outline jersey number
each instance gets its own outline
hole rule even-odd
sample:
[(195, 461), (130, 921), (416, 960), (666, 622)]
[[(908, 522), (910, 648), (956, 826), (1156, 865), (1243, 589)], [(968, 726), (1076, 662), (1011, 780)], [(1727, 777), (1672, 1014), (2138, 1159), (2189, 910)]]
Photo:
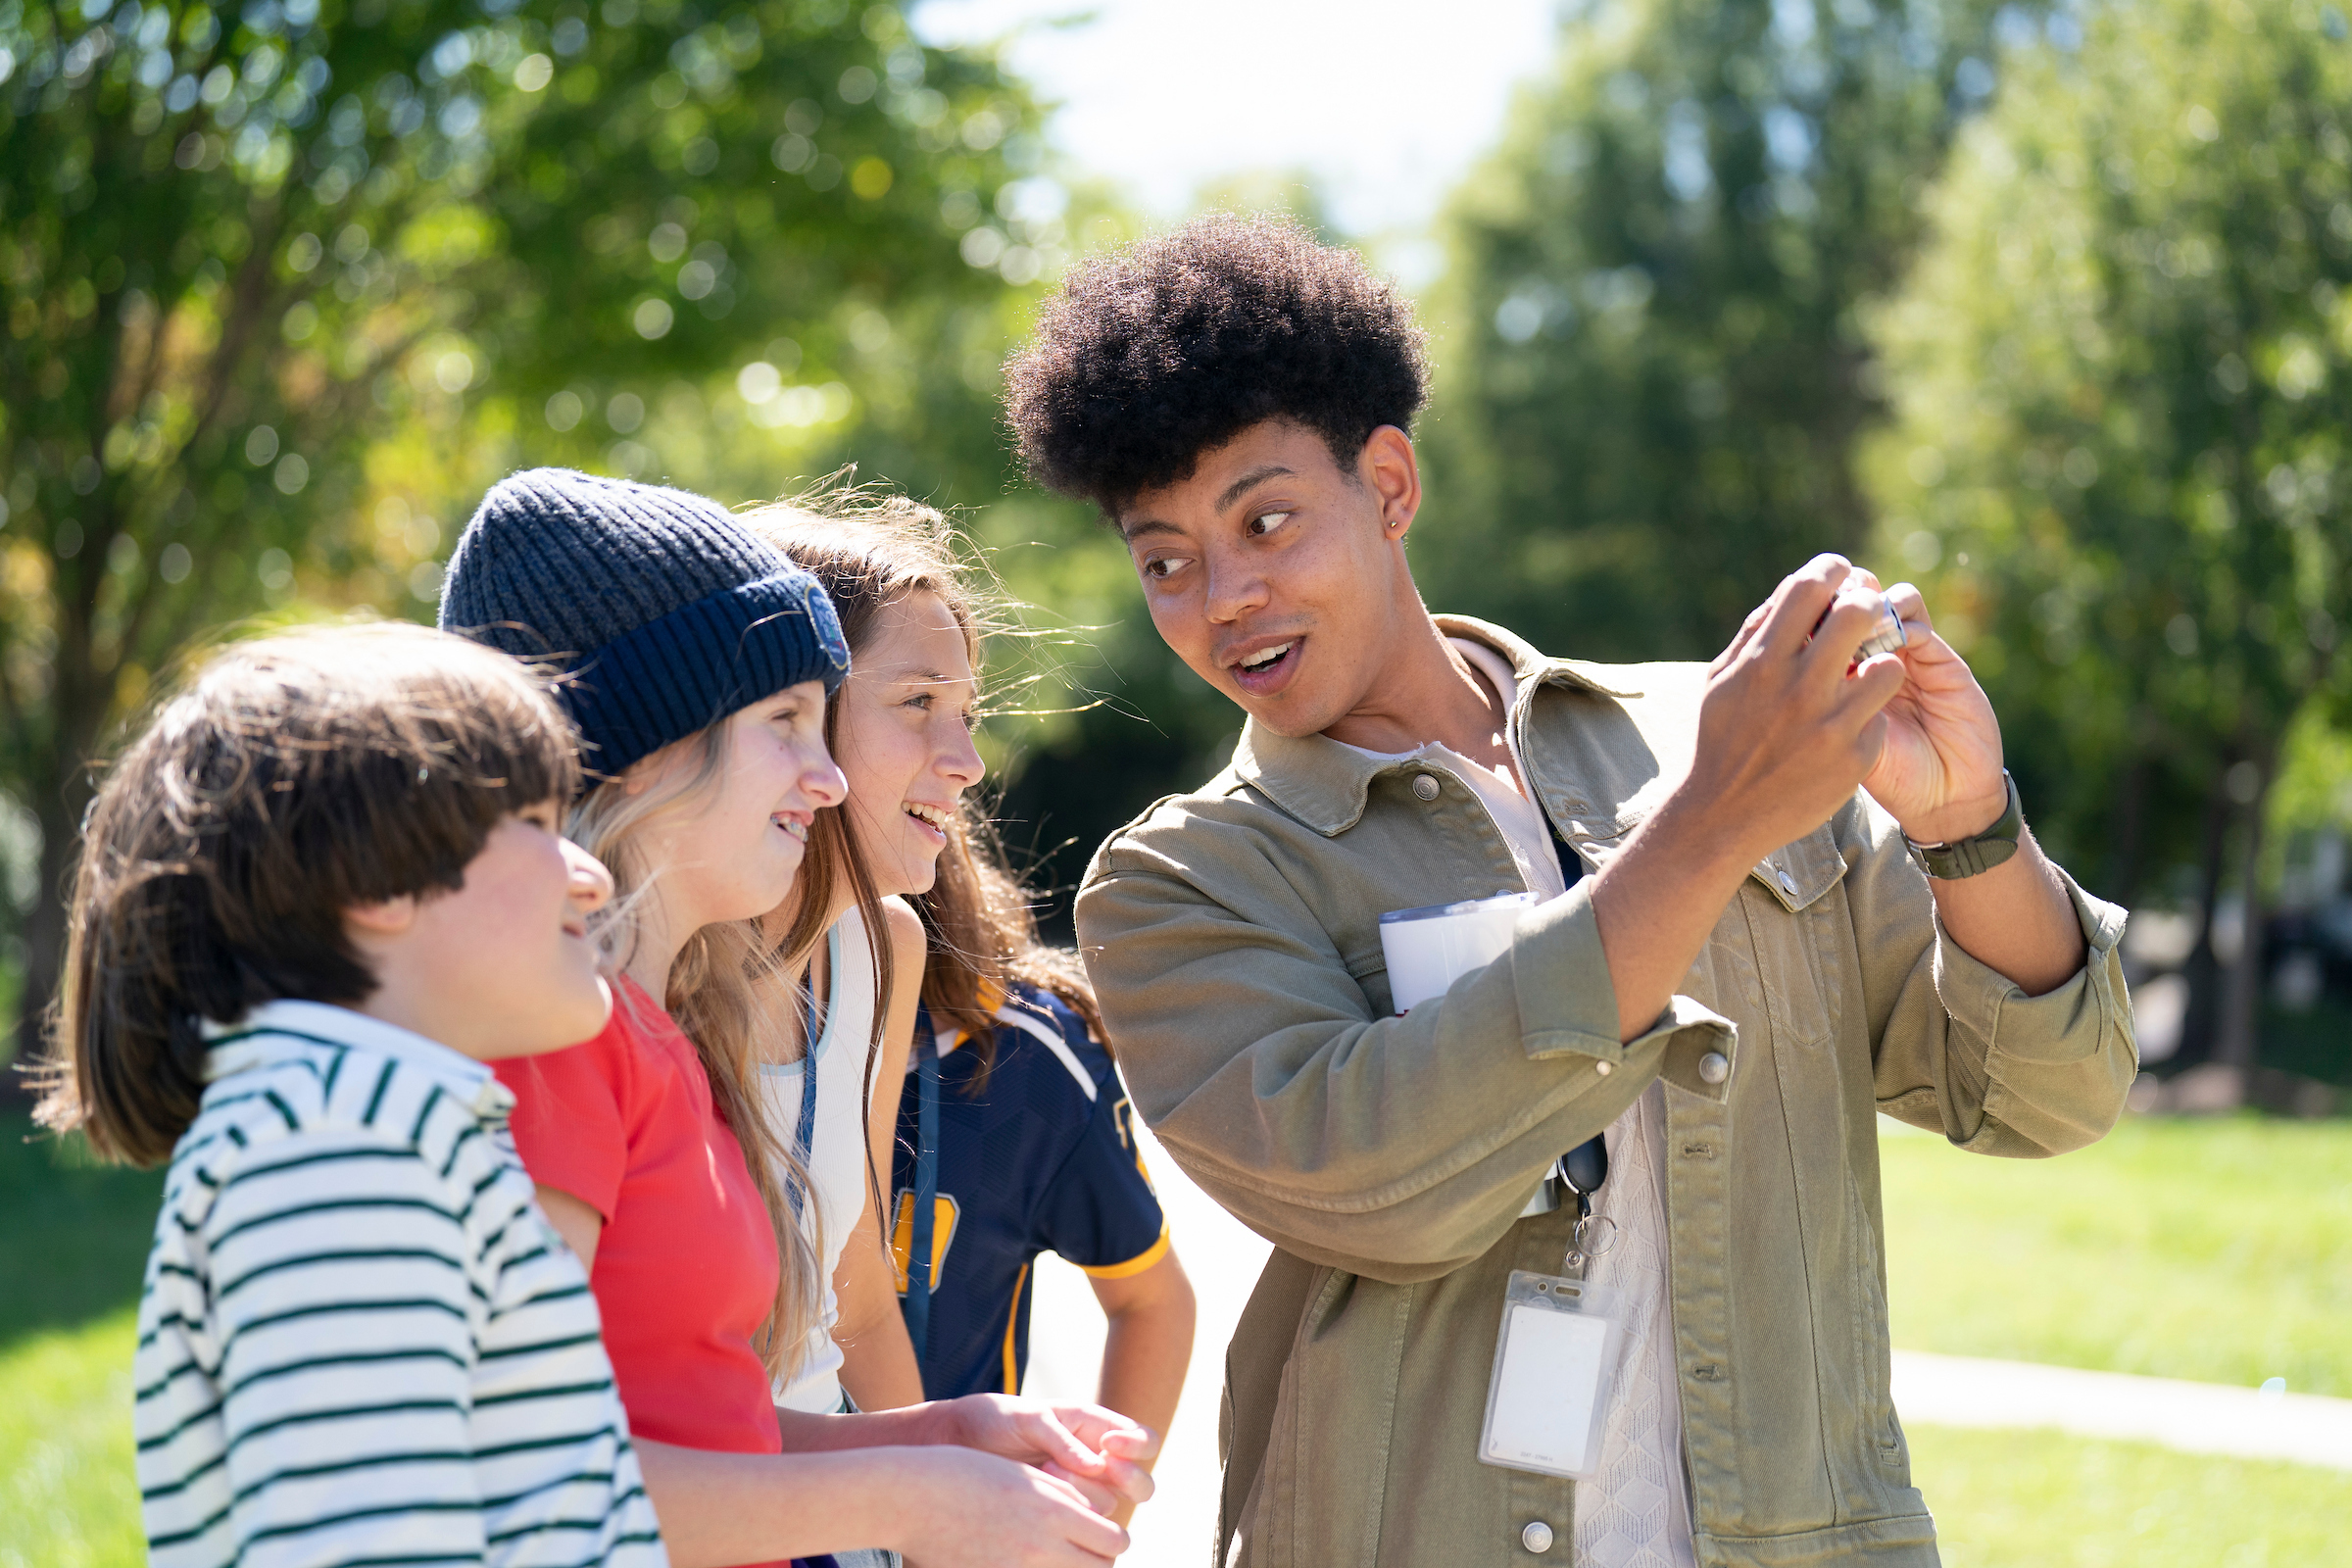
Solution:
[[(892, 1243), (896, 1291), (903, 1297), (908, 1288), (914, 1193), (903, 1188), (896, 1195)], [(954, 1196), (942, 1193), (935, 1196), (930, 1281), (932, 1290), (937, 1291), (956, 1231), (959, 1210)]]

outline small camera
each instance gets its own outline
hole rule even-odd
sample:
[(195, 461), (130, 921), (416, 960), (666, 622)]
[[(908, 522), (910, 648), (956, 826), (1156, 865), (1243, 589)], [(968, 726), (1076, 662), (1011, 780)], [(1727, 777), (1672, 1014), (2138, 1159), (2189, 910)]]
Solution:
[(1876, 608), (1880, 617), (1870, 633), (1855, 650), (1852, 661), (1855, 665), (1883, 653), (1898, 652), (1907, 646), (1907, 631), (1888, 595), (1881, 590), (1850, 582), (1839, 590), (1813, 629), (1815, 635), (1833, 612), (1846, 605), (1864, 605)]

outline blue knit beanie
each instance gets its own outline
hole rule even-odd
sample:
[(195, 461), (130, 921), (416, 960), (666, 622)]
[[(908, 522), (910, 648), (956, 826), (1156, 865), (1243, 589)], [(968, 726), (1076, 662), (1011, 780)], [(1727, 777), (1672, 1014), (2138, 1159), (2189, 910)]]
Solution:
[(817, 581), (711, 500), (686, 492), (543, 467), (514, 474), (489, 491), (455, 547), (445, 578), (438, 624), (524, 658), (556, 660), (570, 675), (561, 693), (587, 745), (587, 767), (606, 777), (774, 692), (813, 679), (836, 691), (850, 668), (850, 655), (831, 602)]

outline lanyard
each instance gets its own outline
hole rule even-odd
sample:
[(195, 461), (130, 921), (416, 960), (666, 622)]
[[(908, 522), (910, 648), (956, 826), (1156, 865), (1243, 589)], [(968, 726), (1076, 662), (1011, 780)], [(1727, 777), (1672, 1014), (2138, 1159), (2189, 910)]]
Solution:
[(799, 1167), (787, 1179), (787, 1195), (796, 1222), (801, 1216), (804, 1205), (804, 1194), (800, 1171), (805, 1171), (811, 1157), (817, 1097), (817, 1023), (814, 994), (812, 985), (803, 991), (801, 999), (804, 1035), (802, 1101), (794, 1149)]
[[(1554, 1169), (1576, 1199), (1579, 1214), (1566, 1263), (1571, 1276), (1580, 1278), (1590, 1257), (1604, 1252), (1614, 1244), (1616, 1226), (1605, 1216), (1594, 1217), (1592, 1199), (1604, 1186), (1608, 1176), (1608, 1156), (1604, 1135), (1597, 1134), (1560, 1157)], [(1585, 875), (1581, 858), (1565, 843), (1546, 817), (1546, 824), (1565, 886), (1572, 886)]]
[(1608, 1250), (1616, 1240), (1616, 1225), (1609, 1217), (1593, 1215), (1592, 1199), (1608, 1180), (1608, 1157), (1604, 1134), (1597, 1134), (1559, 1158), (1556, 1171), (1576, 1199), (1579, 1215), (1565, 1262), (1570, 1278), (1582, 1278), (1584, 1269), (1591, 1258)]
[(917, 1059), (918, 1102), (916, 1158), (904, 1316), (919, 1365), (926, 1355), (933, 1274), (934, 1225), (938, 1180), (940, 1069), (939, 1056), (927, 1011), (917, 1010), (914, 1047)]

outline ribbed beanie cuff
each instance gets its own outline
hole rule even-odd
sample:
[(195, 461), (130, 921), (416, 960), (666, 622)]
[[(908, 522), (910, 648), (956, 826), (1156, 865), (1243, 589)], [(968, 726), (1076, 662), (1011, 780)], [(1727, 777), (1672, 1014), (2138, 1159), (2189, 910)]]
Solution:
[[(794, 570), (707, 596), (612, 639), (582, 659), (563, 689), (570, 713), (593, 750), (582, 761), (594, 773), (612, 775), (673, 741), (698, 732), (751, 703), (808, 680), (821, 680), (829, 694), (838, 690), (851, 665), (833, 605), (811, 575)], [(680, 671), (699, 671), (701, 679), (680, 679)]]

